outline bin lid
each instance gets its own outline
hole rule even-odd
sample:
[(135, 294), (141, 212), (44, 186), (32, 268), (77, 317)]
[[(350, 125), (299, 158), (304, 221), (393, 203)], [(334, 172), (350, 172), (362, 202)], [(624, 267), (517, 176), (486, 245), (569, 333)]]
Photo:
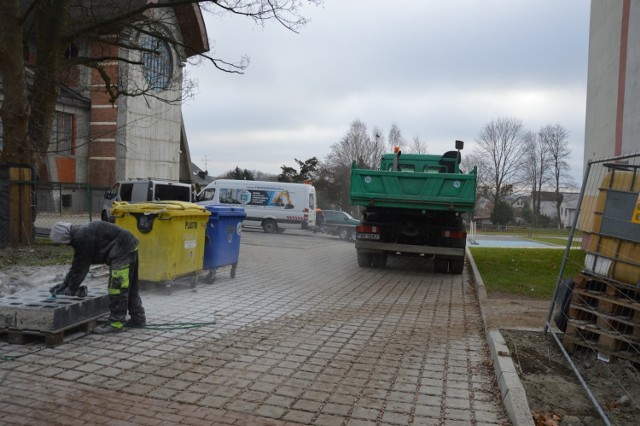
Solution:
[(157, 201), (155, 202), (134, 203), (120, 202), (114, 202), (112, 206), (112, 215), (118, 217), (125, 213), (160, 214), (165, 214), (169, 216), (195, 216), (200, 215), (209, 217), (210, 213), (204, 207), (193, 203), (178, 201)]
[(246, 217), (246, 213), (243, 207), (236, 207), (220, 205), (209, 204), (204, 206), (204, 208), (211, 213), (212, 216), (216, 215), (219, 216), (232, 217), (230, 216), (237, 217), (242, 217), (242, 218)]

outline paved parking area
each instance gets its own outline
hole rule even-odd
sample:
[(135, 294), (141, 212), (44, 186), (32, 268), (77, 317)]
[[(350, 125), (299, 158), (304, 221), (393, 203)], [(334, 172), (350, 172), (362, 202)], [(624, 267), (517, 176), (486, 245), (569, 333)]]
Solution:
[(390, 258), (388, 269), (358, 268), (353, 243), (301, 230), (275, 235), (244, 229), (236, 278), (231, 280), (228, 267), (220, 268), (214, 285), (200, 284), (194, 293), (187, 283), (175, 285), (171, 296), (155, 286), (142, 293), (150, 327), (107, 336), (89, 335), (51, 349), (39, 344), (24, 346), (0, 342), (0, 424), (105, 424), (114, 425), (159, 424), (280, 425), (284, 424), (347, 425), (481, 425), (510, 424), (500, 399), (476, 295), (467, 275), (434, 274), (430, 263), (408, 258)]

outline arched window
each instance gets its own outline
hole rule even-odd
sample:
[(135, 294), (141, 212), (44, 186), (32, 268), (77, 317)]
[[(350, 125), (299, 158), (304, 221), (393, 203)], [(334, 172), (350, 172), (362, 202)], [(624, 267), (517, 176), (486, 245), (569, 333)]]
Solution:
[(157, 38), (150, 35), (142, 35), (141, 46), (142, 50), (141, 54), (141, 58), (144, 69), (144, 76), (149, 86), (152, 90), (159, 91), (168, 89), (170, 85), (173, 75), (173, 59), (169, 45), (163, 40)]

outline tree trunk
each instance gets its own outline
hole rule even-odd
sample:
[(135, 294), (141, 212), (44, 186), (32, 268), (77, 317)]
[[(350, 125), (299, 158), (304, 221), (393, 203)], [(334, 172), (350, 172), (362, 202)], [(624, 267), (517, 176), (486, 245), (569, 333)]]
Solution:
[(0, 109), (0, 115), (2, 119), (4, 128), (3, 139), (2, 163), (27, 164), (32, 165), (32, 148), (28, 134), (28, 126), (30, 110), (27, 91), (26, 72), (23, 55), (24, 49), (23, 30), (19, 17), (19, 8), (20, 0), (8, 0), (5, 4), (6, 11), (0, 15), (0, 67), (3, 77), (4, 100)]
[(50, 5), (47, 1), (38, 8), (35, 15), (36, 23), (38, 27), (36, 67), (32, 91), (32, 108), (29, 123), (29, 134), (35, 148), (32, 160), (34, 165), (38, 165), (46, 156), (50, 143), (52, 126), (55, 115), (56, 103), (60, 93), (60, 75), (65, 64), (64, 53), (71, 43), (64, 41), (64, 30), (67, 25), (69, 10), (69, 0), (58, 0)]
[[(20, 0), (11, 0), (5, 2), (6, 11), (0, 15), (0, 70), (3, 76), (3, 93), (4, 97), (0, 111), (3, 124), (3, 145), (0, 162), (3, 166), (18, 165), (30, 166), (32, 162), (32, 155), (33, 151), (28, 134), (28, 123), (30, 112), (27, 90), (26, 72), (23, 55), (24, 50), (23, 31), (19, 18), (19, 8)], [(32, 221), (31, 208), (33, 195), (30, 186), (22, 181), (33, 179), (30, 168), (8, 167), (8, 176), (10, 181), (20, 181), (20, 183), (12, 183), (8, 185), (8, 192), (0, 195), (8, 198), (8, 202), (2, 204), (8, 206), (8, 211), (0, 212), (4, 216), (8, 218), (8, 235), (3, 235), (11, 245), (27, 244), (32, 238)], [(10, 81), (16, 84), (6, 84)]]

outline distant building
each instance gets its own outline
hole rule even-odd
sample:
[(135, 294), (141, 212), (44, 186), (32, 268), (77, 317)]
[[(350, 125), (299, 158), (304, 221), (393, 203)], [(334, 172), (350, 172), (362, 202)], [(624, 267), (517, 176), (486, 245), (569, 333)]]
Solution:
[(563, 196), (562, 202), (560, 206), (560, 213), (561, 215), (560, 220), (561, 226), (564, 230), (572, 226), (575, 216), (577, 212), (577, 205), (579, 197), (579, 193), (564, 193)]
[(200, 169), (197, 165), (191, 162), (191, 169), (192, 177), (191, 175), (192, 182), (196, 185), (196, 189), (202, 189), (214, 180), (214, 177), (208, 175), (208, 171)]

